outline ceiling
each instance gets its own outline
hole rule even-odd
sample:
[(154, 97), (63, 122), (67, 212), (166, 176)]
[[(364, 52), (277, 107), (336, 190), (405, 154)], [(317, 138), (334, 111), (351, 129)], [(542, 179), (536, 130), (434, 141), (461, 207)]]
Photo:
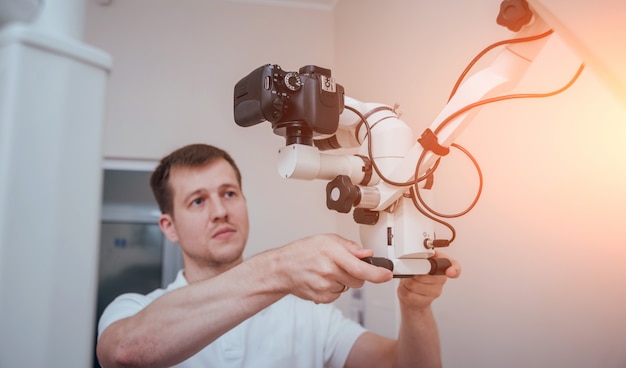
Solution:
[(333, 10), (338, 0), (228, 0), (231, 1), (268, 5), (281, 6), (303, 8), (317, 9), (326, 10)]

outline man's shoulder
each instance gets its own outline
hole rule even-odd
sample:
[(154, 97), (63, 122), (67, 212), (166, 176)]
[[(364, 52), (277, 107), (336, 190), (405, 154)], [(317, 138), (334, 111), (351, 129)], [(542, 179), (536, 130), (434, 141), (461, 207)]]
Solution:
[(118, 296), (107, 306), (100, 317), (98, 329), (100, 333), (111, 324), (121, 319), (132, 316), (166, 293), (185, 286), (188, 285), (181, 271), (173, 282), (165, 289), (159, 288), (147, 294), (143, 294), (132, 292), (125, 293)]

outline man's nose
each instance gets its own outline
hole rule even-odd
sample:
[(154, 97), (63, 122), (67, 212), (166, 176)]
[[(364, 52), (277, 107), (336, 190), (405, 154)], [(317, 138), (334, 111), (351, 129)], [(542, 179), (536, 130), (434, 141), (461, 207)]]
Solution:
[(213, 220), (223, 219), (223, 218), (227, 217), (228, 212), (227, 208), (221, 199), (218, 199), (213, 201), (211, 211), (211, 216)]

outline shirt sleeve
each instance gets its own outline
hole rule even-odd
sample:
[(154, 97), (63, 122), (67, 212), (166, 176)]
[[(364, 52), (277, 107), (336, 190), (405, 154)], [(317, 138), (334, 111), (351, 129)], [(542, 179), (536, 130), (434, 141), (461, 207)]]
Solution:
[(345, 317), (341, 311), (334, 306), (328, 305), (328, 311), (329, 315), (327, 327), (328, 331), (324, 353), (325, 367), (335, 367), (339, 368), (343, 367), (352, 348), (359, 336), (367, 330), (354, 321)]
[(115, 322), (134, 315), (150, 304), (150, 299), (144, 295), (133, 293), (127, 293), (119, 296), (105, 308), (99, 320), (98, 327), (98, 339), (99, 339), (103, 331), (109, 326)]
[(183, 270), (180, 270), (175, 280), (165, 289), (157, 289), (146, 295), (135, 293), (126, 293), (121, 295), (116, 298), (106, 307), (101, 316), (98, 323), (98, 340), (104, 330), (113, 323), (122, 319), (133, 316), (159, 297), (168, 292), (188, 285), (184, 275)]

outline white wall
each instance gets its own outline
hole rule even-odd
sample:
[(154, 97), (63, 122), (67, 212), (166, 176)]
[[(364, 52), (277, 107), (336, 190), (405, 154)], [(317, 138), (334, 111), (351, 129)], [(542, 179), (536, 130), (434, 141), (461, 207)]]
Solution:
[[(434, 305), (442, 336), (444, 366), (454, 367), (625, 367), (626, 315), (622, 310), (626, 302), (625, 269), (626, 242), (623, 238), (626, 174), (626, 111), (588, 68), (577, 83), (565, 93), (548, 99), (504, 102), (485, 108), (458, 141), (476, 156), (485, 176), (485, 189), (476, 209), (453, 223), (459, 235), (447, 252), (464, 265), (462, 278), (448, 282), (444, 295)], [(510, 33), (495, 23), (499, 1), (462, 2), (449, 0), (435, 2), (354, 0), (341, 0), (336, 9), (336, 75), (348, 95), (367, 101), (399, 103), (405, 120), (421, 133), (441, 110), (456, 79), (470, 59), (491, 42), (510, 37)], [(555, 89), (565, 83), (578, 67), (578, 59), (556, 39), (551, 42), (516, 90), (520, 92), (542, 92)], [(464, 208), (472, 198), (476, 178), (467, 160), (457, 153), (444, 161), (435, 186), (437, 208), (450, 213)], [(612, 10), (625, 13), (622, 5)]]

